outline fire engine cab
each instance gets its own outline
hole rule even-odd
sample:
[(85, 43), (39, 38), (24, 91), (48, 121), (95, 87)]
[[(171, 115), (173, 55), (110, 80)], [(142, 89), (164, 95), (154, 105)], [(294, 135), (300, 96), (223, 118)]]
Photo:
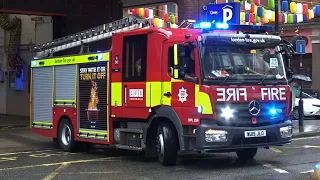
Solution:
[[(292, 52), (292, 46), (278, 36), (267, 34), (273, 27), (265, 26), (215, 24), (204, 22), (187, 27), (171, 28), (155, 28), (146, 20), (141, 20), (130, 17), (33, 47), (37, 54), (36, 58), (31, 62), (32, 68), (30, 107), (31, 127), (32, 131), (51, 138), (65, 151), (74, 151), (88, 147), (92, 144), (103, 144), (126, 150), (141, 151), (152, 157), (157, 156), (162, 165), (175, 165), (179, 152), (191, 151), (202, 152), (236, 152), (240, 159), (253, 159), (259, 147), (280, 146), (291, 142), (292, 128), (290, 117), (292, 98), (288, 82), (287, 66)], [(93, 52), (83, 51), (88, 43), (112, 37), (112, 49), (105, 52)], [(81, 45), (81, 54), (53, 57), (52, 53), (61, 51)]]

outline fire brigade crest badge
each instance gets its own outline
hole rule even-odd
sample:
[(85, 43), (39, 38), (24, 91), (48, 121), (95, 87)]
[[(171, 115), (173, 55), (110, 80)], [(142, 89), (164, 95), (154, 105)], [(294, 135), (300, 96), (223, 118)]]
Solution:
[(187, 90), (182, 87), (183, 88), (179, 89), (179, 95), (178, 93), (179, 100), (182, 104), (184, 102), (187, 101), (188, 93), (187, 95)]

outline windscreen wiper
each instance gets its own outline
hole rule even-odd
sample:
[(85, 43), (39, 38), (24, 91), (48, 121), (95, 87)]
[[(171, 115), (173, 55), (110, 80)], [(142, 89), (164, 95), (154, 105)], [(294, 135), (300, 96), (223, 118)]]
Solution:
[(226, 76), (224, 80), (219, 84), (222, 85), (229, 79), (230, 75), (228, 76)]
[(234, 73), (234, 68), (230, 66), (224, 66), (225, 71), (227, 71), (229, 75), (225, 77), (225, 79), (219, 84), (221, 85), (225, 83), (229, 78), (231, 75), (230, 73)]
[[(263, 84), (263, 83), (267, 77), (267, 76), (271, 74), (273, 70), (271, 69), (269, 69), (262, 80), (258, 83), (259, 85)], [(272, 75), (274, 75), (273, 73)]]
[[(235, 75), (230, 75), (226, 77), (225, 78), (220, 84), (221, 85), (226, 84), (227, 80), (232, 76), (232, 77)], [(232, 84), (241, 84), (244, 82), (242, 81), (232, 81)]]
[(262, 80), (258, 83), (259, 85), (263, 83), (269, 74), (270, 73), (267, 73)]

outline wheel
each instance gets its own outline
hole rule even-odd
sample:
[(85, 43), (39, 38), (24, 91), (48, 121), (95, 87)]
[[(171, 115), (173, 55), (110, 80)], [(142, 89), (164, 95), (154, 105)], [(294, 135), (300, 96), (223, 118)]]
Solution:
[(294, 120), (300, 119), (299, 118), (299, 108), (297, 107), (295, 107), (292, 114)]
[(257, 152), (257, 148), (249, 148), (247, 149), (242, 149), (236, 152), (236, 153), (240, 160), (252, 160), (255, 156)]
[(178, 155), (178, 147), (177, 134), (176, 134), (174, 126), (168, 123), (163, 123), (158, 126), (157, 133), (157, 152), (158, 158), (161, 164), (167, 166), (177, 165), (176, 164), (177, 159)]
[(77, 143), (75, 142), (74, 137), (74, 131), (72, 125), (68, 119), (63, 119), (60, 124), (59, 126), (58, 135), (58, 139), (60, 147), (63, 151), (71, 152), (74, 151), (75, 148)]

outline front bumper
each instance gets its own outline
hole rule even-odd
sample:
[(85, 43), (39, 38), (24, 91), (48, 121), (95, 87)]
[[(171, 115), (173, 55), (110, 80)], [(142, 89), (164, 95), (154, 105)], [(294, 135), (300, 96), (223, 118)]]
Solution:
[[(259, 147), (276, 146), (287, 144), (291, 142), (291, 137), (281, 137), (280, 128), (285, 127), (292, 127), (292, 122), (289, 120), (283, 123), (272, 125), (256, 127), (240, 127), (220, 126), (212, 122), (208, 121), (202, 121), (196, 132), (196, 144), (197, 150), (204, 151), (221, 151), (230, 150), (230, 151), (243, 148)], [(227, 140), (223, 142), (207, 142), (206, 139), (205, 132), (210, 129), (215, 130), (222, 130), (227, 132)], [(257, 130), (266, 130), (266, 137), (257, 137), (245, 138), (245, 131), (254, 131)]]

